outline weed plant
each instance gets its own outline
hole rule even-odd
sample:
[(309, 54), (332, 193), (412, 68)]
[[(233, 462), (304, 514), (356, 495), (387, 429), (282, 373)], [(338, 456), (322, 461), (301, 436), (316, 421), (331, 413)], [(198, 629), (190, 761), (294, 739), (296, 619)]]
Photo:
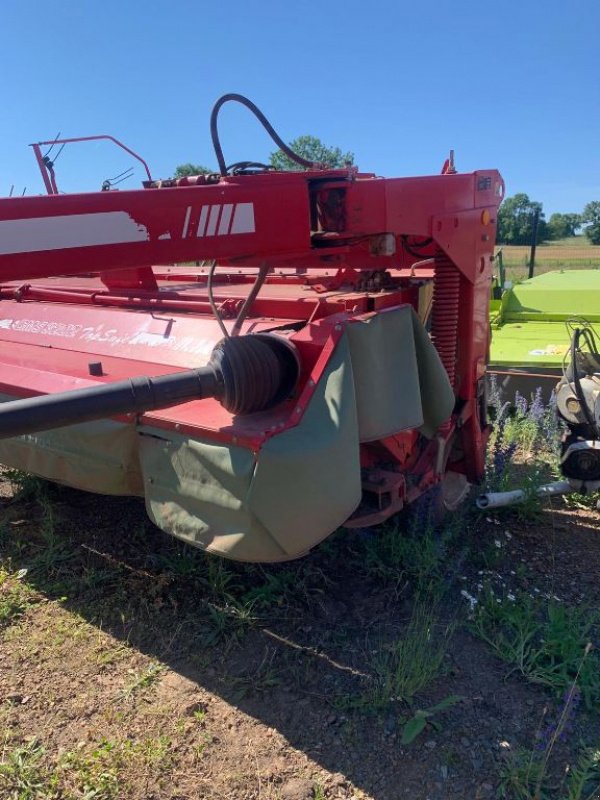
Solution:
[(433, 706), (425, 709), (417, 709), (406, 723), (404, 727), (401, 742), (404, 745), (411, 744), (425, 729), (427, 725), (431, 725), (435, 730), (441, 730), (441, 725), (435, 716), (444, 711), (464, 699), (464, 697), (457, 695), (449, 695), (441, 701)]
[(574, 679), (564, 693), (558, 708), (548, 721), (548, 707), (544, 708), (535, 746), (531, 750), (521, 749), (510, 753), (501, 771), (501, 779), (498, 794), (510, 800), (596, 800), (600, 795), (600, 747), (582, 747), (574, 764), (566, 763), (561, 773), (557, 775), (556, 764), (552, 770), (551, 759), (558, 744), (565, 741), (572, 735), (580, 697), (579, 683), (591, 651), (591, 643), (584, 648)]
[(20, 580), (25, 575), (13, 574), (0, 566), (0, 631), (4, 627), (11, 624), (27, 610), (33, 604), (33, 594), (29, 587)]
[(556, 695), (560, 695), (570, 686), (574, 676), (578, 675), (578, 686), (587, 708), (600, 705), (600, 660), (593, 650), (582, 663), (581, 657), (600, 622), (600, 616), (597, 611), (583, 608), (570, 608), (553, 600), (545, 601), (531, 598), (527, 593), (519, 593), (514, 601), (500, 600), (489, 591), (475, 607), (472, 628), (477, 635), (489, 644), (496, 654), (506, 662), (532, 682), (545, 686)]
[(440, 497), (437, 487), (420, 498), (407, 512), (389, 521), (384, 525), (363, 535), (360, 548), (355, 556), (357, 564), (365, 576), (379, 584), (410, 587), (416, 595), (439, 599), (446, 591), (452, 574), (456, 571), (453, 564), (452, 553), (453, 545), (465, 523), (465, 516), (459, 510), (441, 520), (437, 519), (440, 509)]
[(24, 744), (11, 748), (9, 742), (5, 741), (0, 761), (0, 797), (5, 800), (116, 800), (124, 795), (125, 787), (118, 777), (125, 767), (135, 768), (140, 773), (150, 770), (156, 775), (166, 772), (172, 764), (171, 739), (163, 735), (153, 738), (145, 738), (135, 741), (128, 739), (117, 741), (102, 740), (90, 750), (78, 747), (73, 750), (60, 752), (54, 763), (50, 763), (47, 751), (37, 739), (32, 739)]
[(54, 800), (58, 798), (57, 789), (57, 781), (42, 764), (45, 750), (36, 739), (11, 749), (5, 741), (0, 759), (0, 796), (9, 800), (35, 800), (43, 798), (47, 800)]
[(5, 469), (3, 473), (3, 477), (10, 482), (15, 494), (15, 500), (22, 501), (34, 500), (38, 501), (42, 498), (48, 495), (49, 485), (46, 481), (34, 475), (21, 470), (13, 469)]
[(441, 673), (445, 657), (455, 626), (440, 624), (437, 610), (434, 606), (421, 602), (416, 605), (401, 637), (395, 641), (382, 647), (373, 659), (372, 666), (374, 675), (368, 694), (368, 705), (375, 709), (384, 708), (392, 702), (407, 702), (433, 682)]
[(410, 617), (400, 636), (391, 641), (380, 641), (372, 652), (368, 665), (368, 674), (364, 676), (362, 693), (354, 696), (340, 696), (335, 704), (344, 710), (356, 710), (368, 713), (380, 713), (388, 710), (397, 704), (403, 704), (406, 708), (410, 707), (416, 695), (425, 689), (443, 673), (445, 657), (456, 626), (452, 623), (444, 624), (440, 622), (439, 609), (429, 600), (421, 599), (415, 603)]

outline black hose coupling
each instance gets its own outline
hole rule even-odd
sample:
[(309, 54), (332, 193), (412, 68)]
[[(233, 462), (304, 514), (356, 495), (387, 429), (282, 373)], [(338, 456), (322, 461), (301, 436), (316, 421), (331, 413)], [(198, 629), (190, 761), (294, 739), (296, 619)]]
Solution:
[(214, 348), (208, 365), (214, 370), (218, 385), (216, 396), (224, 407), (232, 414), (247, 414), (269, 409), (290, 395), (297, 383), (299, 372), (299, 362), (295, 348), (285, 338), (272, 334), (256, 334), (247, 336), (223, 338)]

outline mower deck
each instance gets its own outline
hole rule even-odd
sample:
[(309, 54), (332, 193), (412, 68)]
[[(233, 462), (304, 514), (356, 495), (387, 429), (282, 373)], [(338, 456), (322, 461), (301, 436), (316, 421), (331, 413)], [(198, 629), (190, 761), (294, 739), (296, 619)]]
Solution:
[(493, 331), (489, 372), (498, 376), (501, 385), (513, 392), (517, 390), (526, 395), (541, 386), (546, 397), (551, 393), (558, 378), (562, 373), (562, 366), (569, 349), (571, 336), (567, 323), (582, 318), (594, 324), (600, 321), (600, 270), (564, 270), (544, 274), (517, 284), (505, 292), (492, 322)]

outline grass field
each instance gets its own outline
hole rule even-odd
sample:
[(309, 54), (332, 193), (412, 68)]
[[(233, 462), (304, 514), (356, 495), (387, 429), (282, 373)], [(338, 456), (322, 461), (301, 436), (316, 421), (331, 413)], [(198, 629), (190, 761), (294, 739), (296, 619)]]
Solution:
[[(580, 236), (569, 238), (546, 244), (541, 244), (537, 247), (535, 263), (535, 274), (540, 274), (553, 270), (566, 268), (573, 269), (584, 269), (593, 268), (600, 269), (600, 246), (591, 245), (585, 237)], [(501, 251), (508, 279), (515, 280), (527, 278), (530, 253), (530, 246), (510, 246), (505, 245), (497, 247), (496, 252)]]

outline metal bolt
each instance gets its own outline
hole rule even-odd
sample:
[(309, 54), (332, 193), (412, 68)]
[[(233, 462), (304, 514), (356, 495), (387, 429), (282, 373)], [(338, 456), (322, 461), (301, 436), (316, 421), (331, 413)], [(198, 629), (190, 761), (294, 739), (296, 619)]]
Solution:
[(88, 362), (88, 371), (91, 376), (103, 376), (104, 374), (102, 364), (99, 360), (98, 362)]

